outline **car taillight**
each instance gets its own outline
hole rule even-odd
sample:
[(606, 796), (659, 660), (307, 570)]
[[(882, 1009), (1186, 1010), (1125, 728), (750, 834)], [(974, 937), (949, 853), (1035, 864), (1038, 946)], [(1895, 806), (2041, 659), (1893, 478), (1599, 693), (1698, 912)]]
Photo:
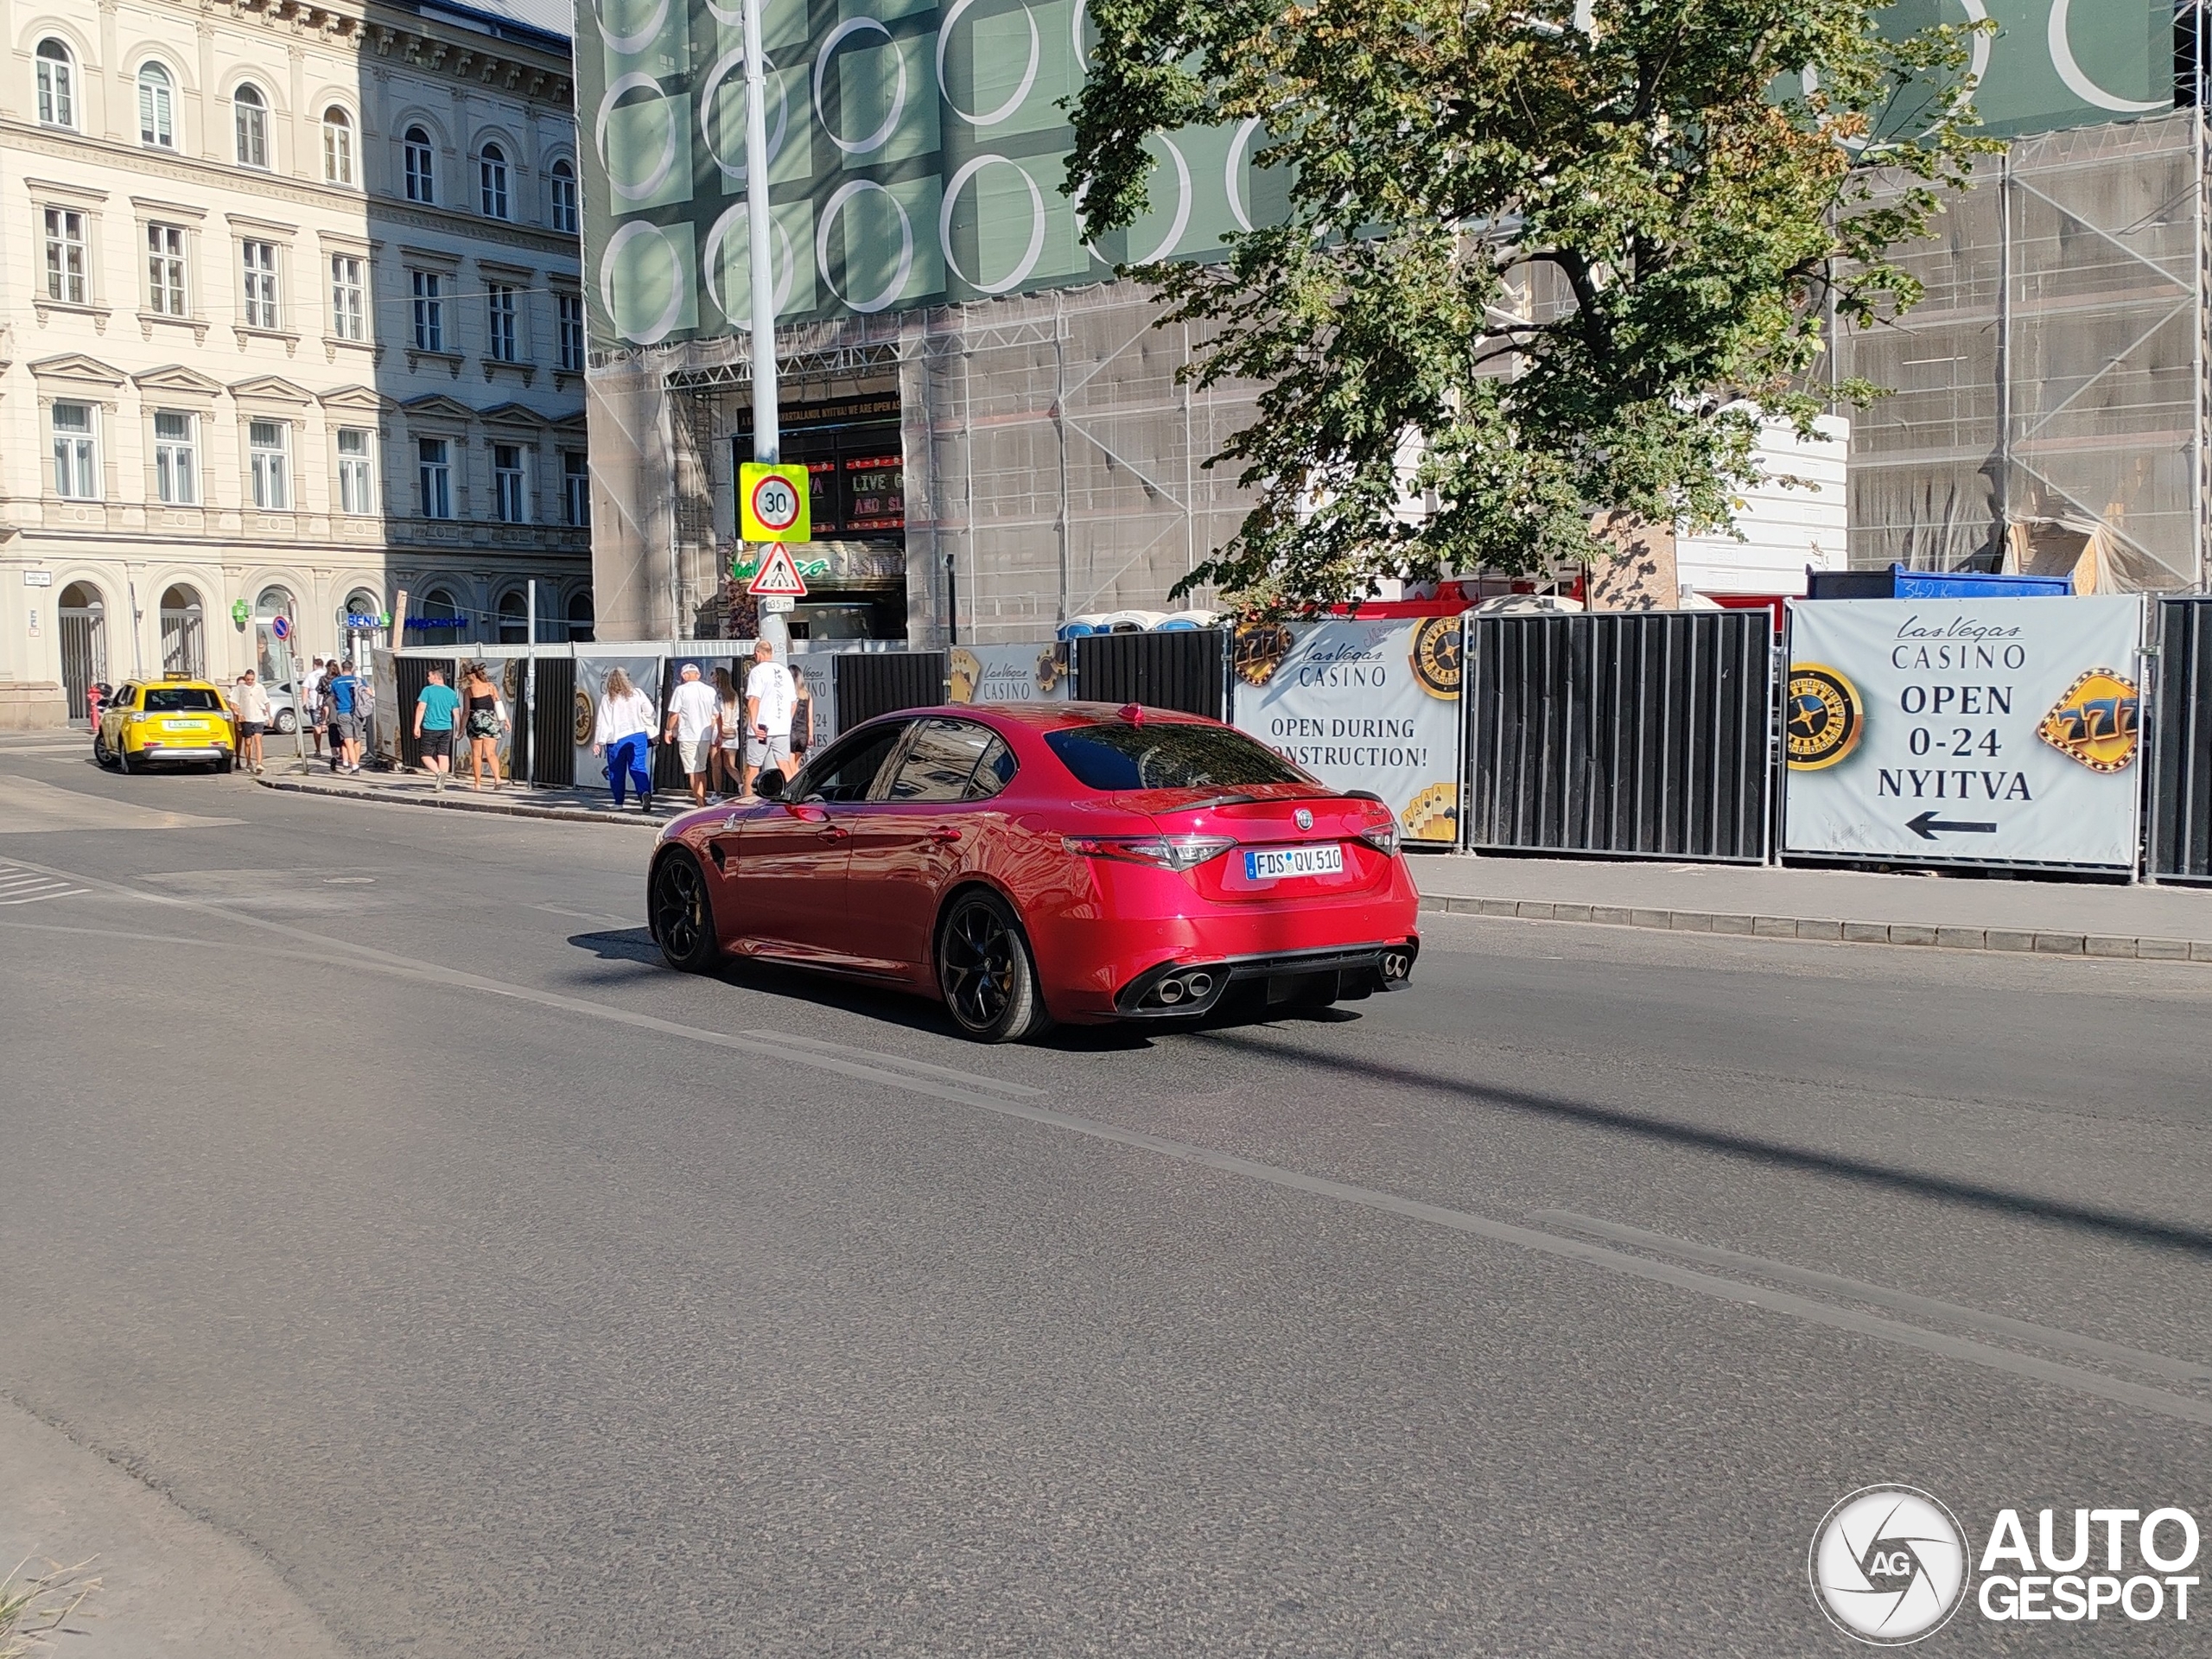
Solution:
[(1398, 849), (1399, 834), (1395, 818), (1386, 818), (1367, 823), (1359, 830), (1359, 838), (1387, 857), (1394, 856)]
[(1135, 862), (1178, 871), (1191, 869), (1227, 852), (1236, 844), (1231, 837), (1192, 836), (1102, 837), (1064, 836), (1065, 850), (1078, 855)]

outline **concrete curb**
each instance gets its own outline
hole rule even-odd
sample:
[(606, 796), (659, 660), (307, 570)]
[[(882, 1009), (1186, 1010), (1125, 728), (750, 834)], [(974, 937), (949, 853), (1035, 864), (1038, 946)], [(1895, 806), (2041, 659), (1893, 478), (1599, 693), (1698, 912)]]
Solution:
[(2212, 963), (2212, 941), (1765, 916), (1751, 914), (1621, 907), (1599, 905), (1422, 895), (1421, 907), (1423, 912), (1646, 928), (1665, 931), (2076, 957)]
[(263, 788), (380, 804), (445, 809), (513, 817), (659, 829), (671, 820), (664, 816), (647, 817), (626, 810), (620, 814), (578, 807), (534, 805), (523, 801), (478, 798), (473, 791), (425, 796), (362, 786), (334, 785), (298, 778), (262, 776), (255, 779)]

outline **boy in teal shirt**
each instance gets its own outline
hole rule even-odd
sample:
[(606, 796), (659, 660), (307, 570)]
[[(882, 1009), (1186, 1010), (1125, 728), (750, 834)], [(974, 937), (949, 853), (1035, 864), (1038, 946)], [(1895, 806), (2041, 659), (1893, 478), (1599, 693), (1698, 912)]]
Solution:
[(444, 789), (450, 765), (453, 736), (461, 701), (459, 695), (444, 683), (444, 671), (433, 667), (429, 671), (429, 682), (418, 695), (414, 726), (423, 762), (433, 772), (436, 789)]

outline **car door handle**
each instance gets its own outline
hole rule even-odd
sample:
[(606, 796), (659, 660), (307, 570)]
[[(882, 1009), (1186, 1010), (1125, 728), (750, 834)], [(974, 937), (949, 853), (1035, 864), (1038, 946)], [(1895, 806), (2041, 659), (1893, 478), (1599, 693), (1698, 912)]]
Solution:
[(940, 844), (953, 844), (960, 841), (963, 833), (957, 827), (941, 825), (933, 829), (930, 836), (931, 842)]
[(824, 824), (817, 832), (823, 839), (832, 841), (840, 841), (849, 838), (850, 831), (841, 825), (834, 824)]

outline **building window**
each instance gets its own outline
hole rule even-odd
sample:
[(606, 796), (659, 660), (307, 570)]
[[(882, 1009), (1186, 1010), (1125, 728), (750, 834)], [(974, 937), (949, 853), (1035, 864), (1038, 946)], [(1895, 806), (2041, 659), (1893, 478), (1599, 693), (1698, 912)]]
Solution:
[(86, 214), (78, 211), (48, 207), (43, 212), (47, 298), (70, 304), (86, 304)]
[(490, 356), (500, 361), (513, 362), (518, 360), (518, 348), (516, 289), (510, 285), (494, 283), (487, 285), (487, 313)]
[(404, 193), (408, 200), (428, 204), (435, 202), (434, 147), (426, 130), (418, 125), (408, 128), (404, 138)]
[(562, 454), (564, 518), (567, 524), (587, 529), (590, 523), (589, 476), (587, 454), (576, 451), (563, 451)]
[(277, 271), (277, 247), (272, 243), (257, 240), (241, 243), (245, 327), (275, 331), (279, 326)]
[(417, 270), (410, 272), (415, 345), (417, 350), (443, 353), (442, 276), (437, 273)]
[(559, 363), (561, 369), (581, 372), (585, 366), (586, 344), (583, 298), (580, 293), (563, 292), (556, 295)]
[(100, 474), (93, 406), (79, 403), (56, 403), (51, 411), (55, 492), (59, 496), (70, 499), (95, 500), (101, 497)]
[(333, 333), (338, 339), (357, 342), (366, 340), (366, 283), (365, 261), (358, 256), (340, 254), (330, 257), (332, 321)]
[(149, 308), (156, 315), (182, 318), (189, 315), (186, 275), (186, 232), (182, 226), (150, 222), (147, 227), (149, 295)]
[(528, 521), (524, 450), (521, 445), (500, 443), (493, 445), (496, 516), (501, 523), (521, 524)]
[(427, 438), (417, 440), (419, 482), (423, 515), (427, 518), (448, 519), (454, 516), (451, 482), (450, 447), (448, 440)]
[(349, 115), (341, 106), (330, 106), (324, 113), (322, 125), (324, 175), (327, 182), (351, 187), (355, 181), (353, 128)]
[(41, 41), (35, 50), (38, 118), (42, 124), (74, 129), (74, 61), (67, 48), (59, 40), (49, 38)]
[(241, 85), (232, 94), (236, 160), (238, 165), (264, 170), (270, 167), (268, 106), (264, 95), (253, 85)]
[(286, 511), (290, 505), (289, 479), (289, 424), (283, 422), (255, 420), (249, 423), (249, 447), (251, 456), (252, 494), (255, 506), (266, 511)]
[(575, 643), (592, 643), (594, 638), (594, 612), (589, 592), (580, 592), (572, 596), (567, 608), (567, 629), (569, 639)]
[(340, 511), (348, 515), (366, 515), (374, 512), (372, 432), (364, 429), (340, 429), (338, 434), (338, 452)]
[(143, 66), (137, 76), (137, 99), (142, 145), (175, 149), (174, 85), (167, 68), (156, 61)]
[(505, 220), (510, 217), (508, 167), (503, 150), (495, 144), (486, 144), (482, 150), (480, 163), (482, 213), (486, 217)]
[(569, 234), (578, 234), (580, 225), (578, 189), (575, 168), (567, 160), (554, 162), (550, 175), (551, 226), (555, 231)]
[(156, 471), (158, 499), (166, 505), (193, 505), (198, 501), (195, 416), (187, 412), (160, 410), (154, 415)]

